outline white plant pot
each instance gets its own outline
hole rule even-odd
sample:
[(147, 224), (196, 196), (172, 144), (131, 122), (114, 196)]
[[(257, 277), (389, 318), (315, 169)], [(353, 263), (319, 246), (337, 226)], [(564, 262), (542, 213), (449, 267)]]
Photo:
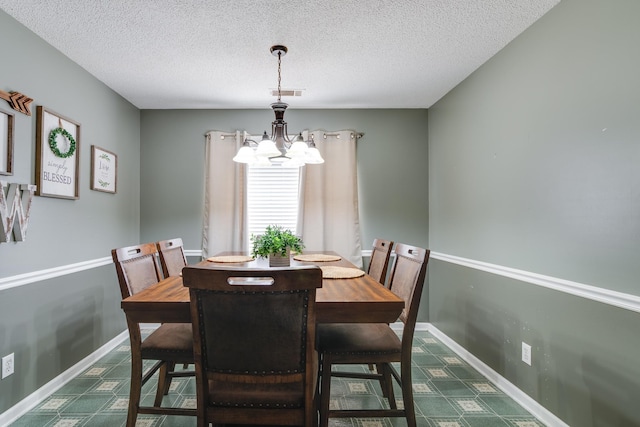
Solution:
[(290, 250), (287, 250), (286, 256), (276, 255), (269, 255), (269, 266), (272, 267), (283, 267), (290, 266)]

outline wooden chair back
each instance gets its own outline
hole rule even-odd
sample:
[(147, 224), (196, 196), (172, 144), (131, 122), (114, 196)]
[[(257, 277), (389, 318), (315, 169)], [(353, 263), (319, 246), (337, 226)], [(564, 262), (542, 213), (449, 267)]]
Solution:
[(395, 244), (396, 259), (390, 276), (389, 285), (390, 290), (405, 301), (405, 307), (398, 319), (405, 324), (402, 337), (403, 345), (403, 353), (405, 353), (405, 342), (409, 346), (408, 353), (410, 354), (415, 325), (422, 293), (426, 276), (426, 271), (430, 253), (430, 250), (400, 243)]
[(316, 417), (314, 401), (317, 360), (315, 349), (315, 290), (322, 286), (322, 271), (316, 266), (290, 268), (252, 269), (237, 269), (226, 267), (188, 266), (183, 269), (183, 282), (190, 290), (196, 370), (197, 402), (199, 425), (236, 423), (253, 425), (258, 420), (263, 424), (290, 425), (312, 425)]
[(161, 267), (165, 278), (172, 276), (178, 276), (182, 273), (182, 268), (186, 266), (187, 262), (183, 247), (183, 242), (181, 238), (175, 238), (157, 242), (157, 247), (159, 255)]
[(124, 299), (140, 291), (153, 284), (159, 282), (162, 278), (157, 258), (158, 254), (156, 244), (154, 243), (144, 243), (146, 244), (135, 245), (112, 250), (112, 256), (116, 269), (122, 297)]
[[(196, 415), (193, 409), (162, 407), (163, 396), (168, 393), (173, 377), (193, 376), (193, 371), (173, 371), (176, 363), (185, 365), (193, 362), (192, 330), (189, 324), (168, 323), (161, 325), (143, 341), (139, 322), (126, 315), (129, 333), (131, 353), (131, 375), (128, 413), (126, 427), (134, 427), (139, 413), (169, 414), (176, 415)], [(112, 257), (115, 265), (122, 298), (124, 299), (141, 291), (163, 279), (158, 262), (157, 243), (146, 243), (112, 250)], [(148, 382), (159, 371), (155, 399), (152, 407), (141, 405), (142, 386)], [(143, 368), (143, 360), (155, 360), (154, 365)]]
[[(399, 317), (404, 324), (401, 340), (389, 325), (377, 323), (347, 324), (320, 324), (319, 329), (318, 349), (321, 355), (320, 427), (328, 427), (330, 417), (376, 418), (381, 417), (405, 417), (409, 427), (416, 427), (415, 409), (413, 399), (411, 358), (414, 332), (430, 251), (398, 242), (395, 246), (396, 259), (390, 275), (389, 286), (390, 290), (405, 301), (404, 307)], [(384, 397), (388, 402), (388, 407), (349, 409), (330, 409), (331, 377), (373, 379), (378, 380)], [(362, 364), (376, 365), (376, 372), (349, 371), (344, 369), (332, 370), (332, 366)], [(396, 402), (392, 378), (401, 386), (403, 407), (399, 408)], [(400, 374), (393, 364), (400, 362)]]
[(385, 285), (391, 252), (393, 245), (393, 241), (379, 239), (375, 239), (373, 243), (372, 251), (367, 273), (380, 283)]

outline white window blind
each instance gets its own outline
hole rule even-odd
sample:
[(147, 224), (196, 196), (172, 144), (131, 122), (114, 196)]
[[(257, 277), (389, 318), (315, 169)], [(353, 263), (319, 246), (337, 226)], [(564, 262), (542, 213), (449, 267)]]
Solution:
[[(249, 166), (247, 174), (247, 212), (248, 230), (247, 237), (263, 234), (265, 229), (268, 225), (279, 225), (290, 230), (295, 233), (297, 223), (299, 190), (298, 192), (300, 167), (267, 166), (269, 167)], [(247, 247), (251, 248), (250, 239)]]

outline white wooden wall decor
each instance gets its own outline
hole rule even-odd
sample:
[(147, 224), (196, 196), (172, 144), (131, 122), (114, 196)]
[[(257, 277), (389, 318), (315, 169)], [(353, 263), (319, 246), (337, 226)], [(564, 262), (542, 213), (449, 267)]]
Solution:
[(19, 184), (13, 183), (9, 184), (0, 180), (0, 242), (9, 242), (13, 231), (15, 241), (25, 241), (33, 196), (36, 190), (36, 185), (28, 184)]

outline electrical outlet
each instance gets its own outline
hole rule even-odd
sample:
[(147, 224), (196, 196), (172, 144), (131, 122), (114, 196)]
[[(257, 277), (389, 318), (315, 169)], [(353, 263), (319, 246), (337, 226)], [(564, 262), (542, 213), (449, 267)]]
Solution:
[(14, 372), (14, 353), (12, 353), (2, 358), (2, 373), (1, 378), (3, 379), (13, 374)]
[(531, 346), (529, 345), (524, 342), (522, 342), (522, 361), (530, 366), (532, 365), (531, 356)]

